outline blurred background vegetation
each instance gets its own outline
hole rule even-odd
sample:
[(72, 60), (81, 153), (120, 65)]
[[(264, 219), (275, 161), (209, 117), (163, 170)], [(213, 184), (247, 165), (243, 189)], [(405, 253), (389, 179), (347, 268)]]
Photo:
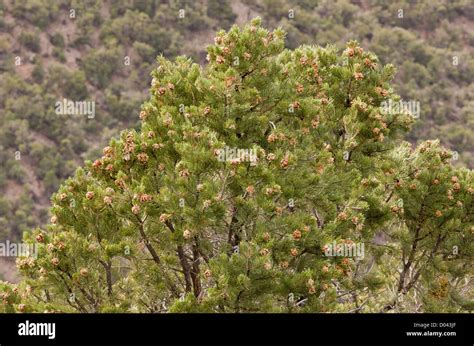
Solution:
[[(205, 64), (205, 47), (213, 41), (216, 30), (227, 29), (234, 24), (242, 24), (259, 15), (268, 28), (282, 26), (287, 32), (287, 47), (294, 48), (301, 44), (334, 45), (342, 50), (348, 40), (357, 39), (365, 49), (375, 52), (383, 64), (390, 63), (397, 65), (396, 90), (405, 100), (420, 101), (421, 115), (407, 139), (413, 143), (427, 139), (439, 138), (444, 145), (459, 153), (458, 165), (474, 167), (474, 87), (472, 83), (474, 72), (474, 2), (467, 0), (388, 1), (372, 0), (188, 0), (0, 0), (0, 192), (0, 241), (20, 239), (22, 232), (45, 223), (48, 218), (49, 196), (84, 160), (99, 157), (104, 145), (126, 127), (137, 127), (141, 102), (147, 99), (151, 71), (155, 65), (156, 56), (162, 54), (168, 57), (186, 54), (201, 64)], [(93, 120), (83, 116), (63, 116), (55, 114), (55, 103), (64, 97), (75, 101), (90, 100), (96, 102), (96, 115)]]

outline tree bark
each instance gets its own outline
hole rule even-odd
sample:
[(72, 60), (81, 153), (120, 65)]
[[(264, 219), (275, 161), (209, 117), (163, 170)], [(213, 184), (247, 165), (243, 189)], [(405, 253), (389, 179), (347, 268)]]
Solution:
[(193, 263), (191, 272), (190, 272), (193, 284), (193, 288), (194, 294), (196, 298), (201, 294), (202, 286), (201, 288), (200, 271), (200, 256), (197, 242), (196, 238), (192, 248), (193, 256)]

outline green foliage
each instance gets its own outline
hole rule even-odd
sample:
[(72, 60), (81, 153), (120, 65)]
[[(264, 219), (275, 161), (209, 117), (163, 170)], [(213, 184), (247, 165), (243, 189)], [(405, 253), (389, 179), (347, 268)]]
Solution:
[[(86, 159), (94, 159), (100, 155), (100, 148), (111, 138), (118, 138), (121, 128), (140, 128), (135, 112), (147, 96), (156, 57), (162, 54), (169, 59), (184, 53), (203, 66), (206, 56), (205, 46), (212, 41), (211, 30), (229, 27), (256, 14), (263, 15), (267, 28), (283, 27), (286, 32), (285, 48), (295, 49), (304, 44), (334, 45), (336, 50), (344, 50), (346, 41), (358, 39), (360, 46), (377, 54), (379, 65), (394, 63), (398, 70), (388, 92), (397, 91), (403, 99), (420, 101), (421, 117), (415, 121), (411, 132), (398, 132), (414, 145), (422, 143), (429, 138), (439, 138), (444, 147), (457, 152), (451, 161), (458, 167), (473, 167), (473, 86), (474, 63), (472, 49), (474, 38), (469, 29), (474, 17), (474, 6), (467, 0), (423, 2), (376, 2), (365, 4), (346, 0), (337, 2), (300, 0), (274, 1), (161, 1), (123, 0), (108, 2), (98, 0), (53, 2), (44, 0), (0, 1), (0, 186), (4, 202), (0, 208), (0, 239), (18, 239), (23, 231), (45, 223), (49, 201), (48, 195)], [(422, 311), (467, 311), (472, 297), (472, 284), (463, 280), (463, 265), (451, 260), (450, 265), (434, 256), (434, 266), (427, 265), (420, 279), (424, 292), (438, 292), (437, 274), (448, 270), (449, 297), (429, 294), (416, 298), (409, 292), (397, 307), (402, 311)], [(159, 303), (166, 297), (170, 283), (164, 279), (159, 268), (135, 265), (127, 287), (127, 298), (115, 304), (101, 306), (100, 311), (143, 311), (142, 307), (132, 303), (146, 296), (147, 311), (163, 311)], [(371, 273), (353, 280), (355, 285), (381, 291), (380, 300), (390, 300), (386, 288), (398, 274), (386, 267), (400, 268), (400, 245), (393, 247), (379, 245), (371, 247), (370, 252), (378, 262)], [(351, 172), (344, 174), (338, 171), (341, 178), (328, 174), (323, 179), (333, 190), (321, 189), (315, 202), (318, 208), (337, 212), (335, 195), (346, 193), (339, 181), (358, 181), (358, 175)], [(92, 121), (81, 117), (57, 116), (53, 105), (64, 98), (75, 100), (96, 100), (97, 116)], [(377, 191), (362, 202), (367, 218), (378, 231), (375, 240), (387, 229), (394, 227)], [(178, 299), (166, 309), (174, 311), (208, 311), (213, 309), (212, 301), (199, 301), (189, 293), (182, 302)], [(364, 176), (370, 174), (378, 154), (368, 158), (356, 151), (350, 155)], [(364, 135), (370, 134), (374, 126), (382, 130), (385, 139), (393, 140), (393, 128), (388, 135), (379, 125), (355, 118), (354, 128), (362, 126)], [(263, 117), (248, 124), (240, 122), (241, 132), (257, 135), (256, 128), (269, 126)], [(283, 185), (282, 199), (296, 198), (299, 185), (290, 180)], [(318, 92), (330, 92), (338, 102), (344, 97), (335, 85), (324, 85)], [(214, 125), (231, 132), (238, 116)], [(410, 243), (410, 231), (405, 230), (395, 237), (397, 244)], [(346, 306), (325, 300), (328, 311), (347, 311)], [(122, 263), (114, 257), (112, 272), (114, 280), (128, 271), (114, 268)], [(360, 144), (365, 152), (381, 150), (379, 142)], [(345, 233), (333, 224), (327, 240)], [(204, 241), (200, 244), (206, 251), (213, 251), (212, 242)], [(320, 307), (300, 306), (299, 311), (319, 311)], [(268, 297), (260, 296), (263, 310), (269, 308)], [(139, 281), (146, 276), (148, 284), (141, 287), (132, 280)], [(69, 8), (76, 9), (76, 19), (69, 18)], [(439, 249), (445, 251), (459, 241), (454, 238), (453, 242)], [(320, 132), (330, 130), (339, 123), (334, 121)], [(188, 104), (186, 96), (173, 105)], [(19, 149), (22, 159), (17, 162), (13, 157)], [(131, 65), (124, 65), (123, 56), (130, 57)], [(222, 218), (226, 209), (213, 210)], [(283, 135), (290, 138), (294, 129), (288, 129)], [(288, 242), (277, 247), (289, 251)], [(347, 117), (350, 124), (354, 121), (355, 113)], [(239, 59), (246, 47), (238, 47)], [(15, 65), (17, 56), (21, 56), (21, 66)], [(133, 233), (131, 227), (125, 226), (126, 234)], [(304, 180), (312, 172), (303, 171)], [(438, 207), (449, 208), (438, 200)], [(326, 292), (329, 299), (336, 292)], [(244, 104), (240, 113), (246, 114)], [(260, 84), (255, 89), (263, 92)], [(182, 8), (184, 17), (178, 17)], [(402, 199), (394, 193), (393, 199)], [(247, 215), (240, 210), (239, 217)], [(369, 187), (377, 188), (371, 181)]]
[(67, 74), (64, 83), (64, 95), (68, 98), (72, 99), (85, 100), (88, 96), (88, 92), (86, 84), (86, 76), (84, 72), (80, 71), (76, 71), (70, 74)]
[(58, 32), (55, 32), (50, 38), (50, 42), (55, 46), (60, 48), (64, 48), (65, 47), (65, 43), (64, 38), (62, 34)]
[(105, 87), (110, 80), (113, 74), (119, 67), (119, 51), (116, 49), (108, 50), (110, 49), (98, 49), (96, 50), (91, 50), (84, 59), (83, 64), (83, 68), (86, 76), (89, 81), (93, 84), (101, 88)]
[(155, 57), (160, 52), (166, 52), (171, 44), (172, 36), (161, 26), (159, 22), (152, 20), (146, 13), (127, 10), (124, 15), (106, 23), (105, 24), (101, 32), (101, 38), (107, 45), (107, 43), (111, 45), (115, 42), (119, 42), (123, 44), (131, 44), (137, 42), (144, 43), (155, 49), (154, 53)]
[(144, 62), (149, 62), (149, 63), (153, 62), (156, 56), (155, 51), (155, 49), (151, 46), (145, 43), (137, 41), (133, 43), (133, 48)]
[(45, 29), (49, 24), (52, 19), (57, 15), (58, 11), (58, 4), (47, 0), (21, 0), (13, 2), (12, 14), (19, 19), (23, 19), (27, 21), (32, 23), (37, 26), (41, 29)]
[(223, 29), (229, 29), (234, 22), (237, 16), (234, 12), (233, 14), (232, 8), (228, 0), (208, 0), (207, 15), (212, 18), (218, 19)]
[[(415, 148), (400, 138), (413, 122), (413, 115), (405, 111), (382, 113), (381, 102), (399, 99), (390, 86), (396, 70), (392, 65), (382, 65), (373, 53), (364, 51), (356, 41), (349, 41), (343, 53), (335, 48), (303, 45), (293, 50), (285, 49), (284, 30), (267, 31), (256, 18), (248, 26), (218, 32), (214, 44), (208, 47), (208, 64), (202, 68), (183, 55), (171, 61), (161, 56), (152, 75), (151, 98), (141, 106), (139, 129), (127, 129), (103, 149), (103, 156), (77, 170), (52, 197), (51, 222), (44, 228), (25, 233), (24, 242), (38, 245), (38, 258), (20, 258), (17, 265), (26, 279), (4, 307), (16, 311), (101, 312), (295, 312), (456, 311), (470, 310), (470, 298), (457, 291), (472, 270), (474, 177), (471, 170), (451, 166), (452, 153), (440, 146), (439, 141), (426, 141)], [(327, 248), (333, 244), (365, 246), (363, 254), (328, 256)], [(111, 85), (106, 95), (113, 105), (122, 102), (122, 89)], [(228, 148), (250, 150), (254, 157), (234, 153), (230, 158)], [(49, 182), (55, 177), (48, 172), (44, 179)], [(59, 164), (56, 157), (46, 165)], [(1, 289), (10, 295), (10, 285)]]
[(29, 31), (25, 31), (20, 34), (19, 39), (20, 43), (26, 47), (27, 48), (36, 53), (39, 53), (41, 48), (38, 33)]
[(66, 62), (66, 58), (64, 54), (63, 49), (59, 47), (54, 47), (52, 51), (52, 56), (56, 58), (56, 59), (62, 63), (64, 63)]
[(32, 72), (32, 77), (36, 83), (40, 84), (43, 82), (44, 78), (44, 70), (42, 65), (40, 64), (42, 63), (37, 63), (39, 64), (36, 64)]

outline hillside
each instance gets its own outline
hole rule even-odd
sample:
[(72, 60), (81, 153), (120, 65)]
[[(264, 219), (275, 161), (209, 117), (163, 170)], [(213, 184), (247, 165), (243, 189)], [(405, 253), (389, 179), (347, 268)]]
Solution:
[[(442, 144), (459, 154), (456, 164), (472, 168), (474, 164), (474, 88), (472, 84), (474, 73), (473, 47), (474, 43), (474, 4), (468, 0), (448, 1), (389, 2), (383, 1), (246, 1), (205, 0), (195, 1), (135, 1), (65, 0), (58, 1), (34, 0), (11, 1), (0, 0), (0, 191), (0, 239), (18, 240), (22, 232), (41, 225), (48, 220), (49, 195), (86, 160), (100, 156), (100, 148), (126, 127), (137, 127), (140, 105), (147, 97), (156, 56), (162, 54), (169, 57), (185, 54), (204, 64), (206, 56), (205, 45), (212, 43), (215, 31), (260, 15), (268, 28), (282, 26), (288, 33), (286, 44), (290, 49), (305, 43), (323, 45), (334, 42), (339, 50), (351, 39), (357, 39), (363, 48), (374, 51), (384, 63), (392, 63), (398, 67), (396, 90), (405, 100), (419, 102), (421, 115), (407, 139), (414, 143), (431, 138), (439, 138)], [(92, 119), (82, 115), (57, 115), (54, 105), (65, 98), (77, 101), (95, 101), (95, 115)]]

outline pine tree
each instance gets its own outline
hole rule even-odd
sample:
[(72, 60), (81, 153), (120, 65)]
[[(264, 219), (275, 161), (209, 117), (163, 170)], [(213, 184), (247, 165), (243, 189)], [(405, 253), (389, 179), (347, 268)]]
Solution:
[[(215, 44), (208, 47), (208, 63), (204, 68), (181, 56), (173, 62), (159, 56), (159, 66), (153, 73), (150, 100), (141, 106), (141, 130), (126, 130), (106, 147), (101, 158), (78, 169), (52, 197), (51, 224), (24, 235), (25, 242), (38, 245), (38, 257), (19, 258), (18, 266), (26, 278), (18, 287), (2, 284), (5, 311), (124, 312), (243, 312), (456, 311), (472, 305), (464, 291), (466, 277), (472, 272), (473, 234), (473, 173), (450, 165), (451, 154), (435, 141), (424, 142), (414, 149), (400, 138), (414, 120), (410, 113), (382, 114), (380, 106), (383, 101), (400, 99), (389, 85), (396, 69), (391, 65), (381, 66), (374, 54), (365, 51), (353, 40), (341, 54), (333, 47), (303, 46), (291, 51), (284, 48), (284, 32), (280, 29), (270, 32), (256, 19), (242, 29), (236, 26), (217, 33)], [(330, 245), (364, 244), (364, 257), (326, 256)]]

